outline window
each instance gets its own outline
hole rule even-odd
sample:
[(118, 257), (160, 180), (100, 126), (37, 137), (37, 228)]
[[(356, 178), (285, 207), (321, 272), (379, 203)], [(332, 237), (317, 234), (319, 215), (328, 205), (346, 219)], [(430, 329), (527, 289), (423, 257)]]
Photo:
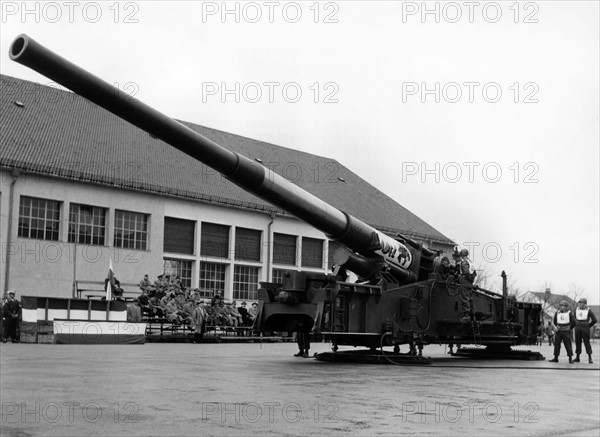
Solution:
[(203, 293), (203, 297), (211, 297), (215, 294), (219, 294), (223, 296), (225, 288), (225, 279), (226, 265), (206, 262), (200, 262), (199, 283), (199, 290)]
[(289, 265), (296, 266), (296, 245), (297, 237), (293, 235), (274, 233), (273, 238), (273, 263), (277, 264)]
[(235, 260), (253, 261), (260, 262), (261, 256), (261, 231), (257, 230), (236, 227), (235, 244)]
[(183, 285), (187, 288), (191, 288), (192, 261), (187, 260), (183, 260), (168, 258), (164, 258), (163, 262), (164, 274), (169, 275), (173, 277), (178, 276), (180, 277)]
[(74, 204), (73, 202), (70, 206), (69, 220), (68, 239), (70, 243), (97, 245), (104, 245), (106, 232), (106, 209), (87, 205)]
[(338, 249), (344, 247), (341, 243), (334, 241), (329, 241), (328, 262), (328, 269), (332, 268), (334, 264), (333, 259), (334, 252)]
[(257, 288), (258, 290), (258, 281), (259, 267), (241, 266), (235, 266), (234, 273), (233, 296), (234, 299), (247, 300), (256, 300), (258, 297)]
[(202, 223), (201, 228), (201, 256), (214, 257), (224, 259), (229, 259), (229, 239), (230, 227), (228, 226), (210, 223)]
[(114, 246), (127, 249), (131, 249), (146, 250), (147, 245), (148, 221), (148, 216), (144, 214), (127, 211), (115, 210)]
[(37, 198), (21, 196), (20, 201), (18, 229), (18, 236), (21, 237), (47, 240), (58, 241), (59, 237), (60, 209), (60, 205), (58, 201), (49, 200)]
[(323, 264), (323, 240), (305, 237), (302, 237), (302, 267), (311, 267), (322, 268)]
[(293, 270), (279, 269), (273, 269), (272, 272), (272, 282), (275, 283), (279, 283), (279, 284), (283, 283), (283, 278), (285, 273)]
[(163, 244), (164, 252), (176, 253), (194, 255), (194, 249), (195, 223), (194, 221), (169, 217), (165, 217), (164, 222), (164, 237)]

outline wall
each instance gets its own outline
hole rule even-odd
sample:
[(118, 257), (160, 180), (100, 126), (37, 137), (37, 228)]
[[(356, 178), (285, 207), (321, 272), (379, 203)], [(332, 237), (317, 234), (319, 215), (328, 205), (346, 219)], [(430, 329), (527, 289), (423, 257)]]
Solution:
[[(138, 283), (147, 272), (153, 281), (163, 270), (163, 257), (193, 260), (192, 287), (197, 287), (198, 271), (200, 260), (226, 262), (230, 267), (239, 262), (234, 260), (234, 234), (236, 225), (262, 231), (262, 251), (260, 263), (243, 262), (243, 264), (259, 266), (261, 280), (266, 281), (271, 260), (267, 255), (273, 252), (267, 249), (269, 223), (272, 219), (268, 214), (205, 204), (184, 200), (101, 186), (26, 174), (19, 175), (15, 184), (11, 234), (9, 239), (8, 233), (9, 195), (12, 177), (9, 171), (0, 169), (0, 228), (1, 254), (0, 285), (4, 291), (6, 275), (8, 277), (7, 289), (15, 288), (18, 295), (30, 295), (54, 297), (72, 297), (74, 280), (103, 281), (106, 277), (110, 261), (119, 280), (125, 283)], [(51, 241), (17, 237), (20, 196), (30, 196), (61, 202), (61, 217), (59, 241)], [(70, 202), (101, 207), (108, 209), (106, 246), (84, 245), (68, 243), (68, 212)], [(118, 209), (142, 213), (150, 215), (149, 224), (148, 250), (131, 250), (113, 247), (114, 213)], [(196, 252), (190, 256), (163, 252), (163, 229), (165, 216), (197, 221), (194, 246)], [(213, 260), (200, 257), (200, 222), (220, 223), (231, 226), (229, 258), (225, 260)], [(324, 235), (300, 221), (292, 218), (276, 217), (270, 231), (324, 239)], [(228, 268), (226, 299), (232, 296), (233, 268)]]
[[(19, 295), (69, 297), (73, 296), (73, 280), (103, 281), (107, 274), (110, 259), (112, 260), (115, 273), (122, 282), (138, 282), (147, 270), (162, 271), (162, 232), (164, 203), (159, 197), (94, 185), (21, 174), (14, 187), (14, 200), (12, 217), (8, 218), (9, 206), (10, 173), (0, 171), (2, 220), (0, 230), (2, 246), (2, 285), (3, 289), (8, 275), (8, 288), (15, 288)], [(18, 237), (19, 196), (37, 197), (61, 202), (61, 217), (59, 241), (51, 241)], [(67, 242), (69, 203), (71, 202), (108, 208), (106, 246), (73, 244)], [(149, 250), (130, 250), (112, 247), (114, 212), (119, 209), (149, 214)], [(12, 235), (8, 238), (8, 219), (12, 220)], [(7, 261), (11, 267), (6, 276)]]

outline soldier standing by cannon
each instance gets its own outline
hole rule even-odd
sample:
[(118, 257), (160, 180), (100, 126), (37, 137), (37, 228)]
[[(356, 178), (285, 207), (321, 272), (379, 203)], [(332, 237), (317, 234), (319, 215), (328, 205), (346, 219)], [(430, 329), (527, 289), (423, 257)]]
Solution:
[(577, 308), (575, 312), (576, 324), (575, 329), (576, 357), (573, 362), (580, 362), (580, 355), (582, 351), (582, 340), (583, 342), (587, 353), (589, 357), (589, 364), (593, 363), (592, 356), (592, 350), (590, 342), (590, 330), (597, 322), (596, 316), (594, 314), (587, 305), (587, 300), (584, 298), (579, 299)]
[(561, 342), (564, 343), (567, 354), (568, 355), (569, 363), (573, 363), (572, 357), (573, 353), (572, 348), (572, 328), (576, 325), (575, 318), (568, 308), (568, 304), (566, 300), (562, 300), (559, 305), (559, 311), (556, 312), (554, 316), (554, 324), (557, 328), (554, 347), (554, 359), (548, 361), (551, 362), (558, 362), (558, 357), (560, 353), (561, 346)]
[(459, 271), (460, 296), (461, 300), (461, 305), (463, 316), (460, 320), (462, 322), (471, 322), (471, 315), (472, 311), (471, 300), (472, 299), (471, 294), (473, 286), (473, 276), (470, 270), (470, 264), (468, 258), (469, 253), (467, 249), (462, 249), (460, 252), (460, 261), (457, 267)]

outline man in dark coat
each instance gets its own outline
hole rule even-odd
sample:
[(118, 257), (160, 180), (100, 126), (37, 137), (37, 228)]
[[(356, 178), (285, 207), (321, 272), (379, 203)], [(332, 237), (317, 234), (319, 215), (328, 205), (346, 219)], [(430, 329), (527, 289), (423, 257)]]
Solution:
[(246, 326), (252, 326), (252, 325), (254, 321), (254, 317), (251, 316), (248, 311), (246, 302), (242, 302), (241, 306), (237, 308), (240, 315), (241, 315), (243, 324)]
[(2, 342), (6, 343), (9, 336), (10, 336), (13, 343), (19, 342), (18, 329), (20, 310), (20, 304), (15, 297), (15, 291), (11, 289), (8, 293), (8, 298), (4, 304), (3, 308), (4, 328), (2, 338)]

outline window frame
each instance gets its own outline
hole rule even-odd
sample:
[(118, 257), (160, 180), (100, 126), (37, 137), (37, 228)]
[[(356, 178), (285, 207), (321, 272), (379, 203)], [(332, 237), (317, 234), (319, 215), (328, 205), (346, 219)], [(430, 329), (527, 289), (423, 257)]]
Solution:
[[(114, 226), (113, 246), (124, 249), (137, 250), (148, 250), (149, 234), (149, 222), (150, 215), (148, 214), (126, 210), (115, 209)], [(126, 223), (134, 223), (134, 229), (125, 228)], [(133, 241), (133, 247), (124, 245), (126, 241)], [(130, 234), (133, 233), (133, 239), (124, 237), (126, 234)], [(145, 229), (138, 229), (138, 224), (141, 223)], [(122, 213), (123, 217), (119, 217)], [(143, 236), (143, 240), (139, 237)]]
[[(76, 203), (74, 202), (69, 204), (69, 219), (67, 240), (69, 243), (106, 246), (107, 226), (107, 209), (105, 208), (92, 205)], [(81, 223), (81, 207), (91, 208), (91, 223)], [(96, 212), (102, 212), (101, 224), (96, 224), (95, 222), (97, 217)], [(82, 234), (82, 226), (83, 227), (87, 227), (89, 226), (91, 230), (91, 234)], [(78, 207), (77, 216), (77, 221), (73, 221), (74, 207)], [(85, 237), (89, 237), (89, 241), (81, 241), (82, 235)], [(94, 238), (98, 238), (99, 242), (94, 242)], [(97, 236), (95, 231), (98, 229), (99, 231)], [(75, 230), (71, 229), (75, 226)]]
[[(61, 223), (61, 202), (54, 200), (30, 196), (21, 195), (19, 202), (19, 209), (17, 237), (35, 239), (50, 241), (59, 241), (60, 237)], [(34, 210), (38, 212), (38, 216), (33, 216)], [(34, 222), (37, 226), (41, 222), (42, 226), (33, 227)], [(24, 202), (30, 202), (25, 206)], [(52, 205), (54, 208), (47, 208)], [(48, 217), (52, 215), (55, 217)], [(49, 230), (49, 223), (51, 227)]]

